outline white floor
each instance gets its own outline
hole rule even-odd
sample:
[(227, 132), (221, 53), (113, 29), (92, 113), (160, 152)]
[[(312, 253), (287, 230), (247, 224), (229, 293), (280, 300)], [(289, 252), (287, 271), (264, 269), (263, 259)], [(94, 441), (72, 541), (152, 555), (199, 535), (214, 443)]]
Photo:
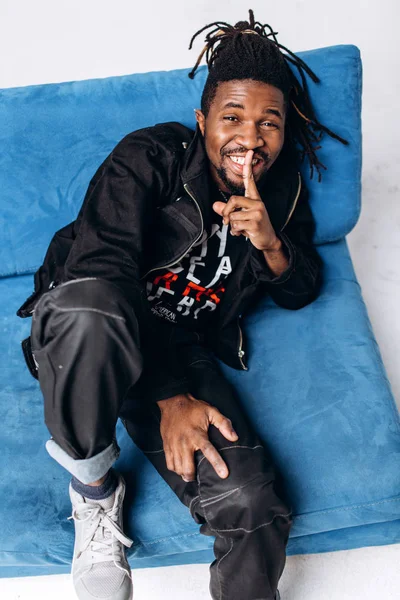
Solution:
[[(279, 584), (282, 600), (398, 600), (400, 596), (400, 545), (378, 547), (313, 555), (288, 557), (284, 573)], [(207, 565), (190, 565), (186, 566), (138, 570), (134, 572), (134, 600), (210, 600), (208, 589), (209, 574)], [(0, 580), (0, 596), (2, 600), (70, 600), (75, 598), (69, 575)]]

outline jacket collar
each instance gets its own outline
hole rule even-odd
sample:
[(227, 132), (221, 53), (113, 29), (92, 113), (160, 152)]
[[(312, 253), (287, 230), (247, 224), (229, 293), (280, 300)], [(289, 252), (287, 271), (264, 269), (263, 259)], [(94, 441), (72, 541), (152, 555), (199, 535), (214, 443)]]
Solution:
[[(258, 188), (261, 197), (265, 204), (272, 223), (276, 231), (280, 231), (284, 226), (298, 197), (299, 189), (299, 174), (296, 154), (286, 143), (278, 158), (263, 178)], [(212, 183), (209, 165), (209, 160), (206, 153), (202, 133), (197, 125), (192, 139), (185, 152), (181, 170), (181, 179), (197, 202), (202, 213), (206, 230), (210, 233), (212, 218), (212, 194), (214, 190)]]

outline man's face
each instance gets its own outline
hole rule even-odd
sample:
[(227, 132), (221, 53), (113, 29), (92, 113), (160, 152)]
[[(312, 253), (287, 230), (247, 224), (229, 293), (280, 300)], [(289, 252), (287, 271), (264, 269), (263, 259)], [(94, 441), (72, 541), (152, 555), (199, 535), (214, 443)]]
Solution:
[(283, 92), (271, 85), (251, 80), (233, 80), (226, 82), (221, 82), (218, 86), (215, 97), (211, 104), (206, 118), (200, 110), (196, 110), (196, 118), (204, 138), (206, 151), (209, 159), (212, 176), (219, 188), (223, 191), (238, 195), (244, 195), (243, 164), (247, 150), (254, 150), (252, 170), (256, 182), (260, 180), (277, 158), (283, 146), (284, 141), (285, 109)]

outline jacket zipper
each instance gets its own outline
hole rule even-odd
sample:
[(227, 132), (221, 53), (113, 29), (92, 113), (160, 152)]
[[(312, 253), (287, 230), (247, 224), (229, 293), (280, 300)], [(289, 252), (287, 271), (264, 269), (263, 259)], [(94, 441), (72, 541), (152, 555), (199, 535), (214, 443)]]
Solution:
[(184, 188), (186, 192), (187, 192), (194, 202), (199, 212), (201, 220), (201, 231), (199, 235), (193, 242), (178, 259), (175, 260), (171, 263), (164, 265), (151, 269), (144, 275), (140, 278), (143, 279), (148, 276), (151, 272), (156, 271), (162, 269), (169, 268), (178, 263), (179, 263), (201, 237), (203, 235), (204, 227), (204, 222), (200, 207), (198, 203), (189, 189), (188, 185), (184, 183)]
[[(245, 353), (242, 348), (243, 342), (243, 334), (239, 322), (239, 318), (237, 322), (239, 331), (239, 340), (238, 355), (241, 366), (243, 370), (248, 370), (248, 367), (244, 364), (243, 359)], [(290, 211), (286, 221), (281, 230), (282, 231), (286, 226), (291, 218), (297, 204), (300, 195), (301, 189), (301, 176), (298, 172), (298, 186), (297, 193)]]
[(294, 200), (293, 204), (286, 221), (284, 225), (282, 227), (280, 231), (281, 231), (285, 228), (289, 221), (295, 209), (300, 195), (301, 189), (301, 176), (299, 172), (298, 175), (298, 187), (296, 196)]
[(239, 342), (238, 355), (242, 369), (244, 370), (248, 370), (248, 368), (244, 363), (242, 359), (245, 353), (242, 348), (243, 340), (243, 336), (241, 328), (239, 323), (239, 319), (238, 318), (237, 325), (238, 323), (239, 335)]

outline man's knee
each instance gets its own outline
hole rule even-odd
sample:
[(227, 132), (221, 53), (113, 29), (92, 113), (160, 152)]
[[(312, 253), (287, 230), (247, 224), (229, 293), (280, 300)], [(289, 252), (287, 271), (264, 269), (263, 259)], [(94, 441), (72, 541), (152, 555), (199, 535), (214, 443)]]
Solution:
[(122, 317), (135, 315), (132, 306), (120, 288), (111, 282), (97, 278), (84, 278), (69, 281), (59, 285), (43, 295), (35, 308), (35, 315), (45, 312), (49, 307), (62, 311), (83, 310), (88, 309), (95, 310), (101, 313)]
[(102, 324), (106, 321), (116, 323), (121, 328), (127, 329), (136, 341), (139, 336), (137, 319), (133, 309), (120, 289), (112, 283), (101, 279), (86, 278), (74, 280), (64, 283), (44, 294), (35, 307), (32, 324), (32, 348), (39, 349), (59, 332), (76, 331), (83, 335), (93, 331), (98, 335), (102, 329)]
[(232, 537), (241, 536), (262, 527), (279, 526), (288, 529), (292, 521), (291, 510), (277, 494), (275, 487), (275, 469), (265, 458), (263, 447), (242, 447), (238, 445), (219, 450), (228, 467), (230, 475), (224, 480), (217, 475), (207, 459), (203, 459), (198, 465), (198, 479), (200, 494), (200, 504), (209, 525), (216, 534)]

